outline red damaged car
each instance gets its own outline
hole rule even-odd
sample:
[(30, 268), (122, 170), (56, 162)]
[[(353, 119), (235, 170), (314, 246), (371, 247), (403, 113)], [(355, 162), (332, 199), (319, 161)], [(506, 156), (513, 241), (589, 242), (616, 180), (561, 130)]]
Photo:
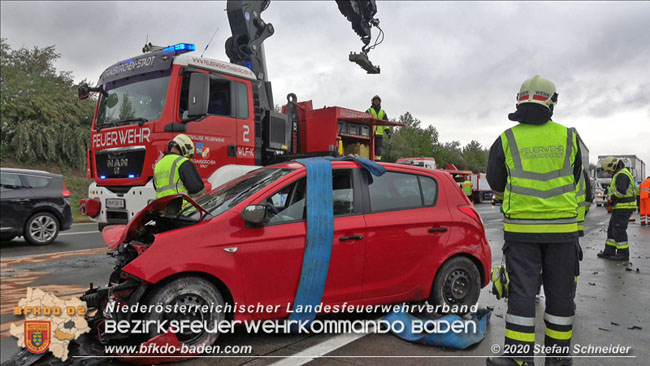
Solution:
[[(90, 289), (83, 298), (90, 307), (98, 310), (90, 322), (102, 344), (128, 339), (129, 333), (104, 334), (101, 324), (107, 319), (126, 319), (133, 317), (155, 320), (176, 315), (155, 312), (129, 313), (111, 312), (115, 304), (221, 305), (230, 303), (236, 310), (227, 314), (217, 311), (185, 313), (186, 318), (212, 322), (224, 319), (249, 320), (286, 317), (299, 285), (306, 238), (306, 167), (294, 161), (258, 169), (223, 185), (195, 201), (179, 196), (166, 197), (153, 202), (126, 225), (107, 227), (102, 234), (118, 263), (107, 287)], [(374, 177), (354, 161), (332, 161), (334, 236), (328, 275), (322, 301), (326, 305), (374, 305), (426, 300), (433, 304), (472, 305), (478, 301), (480, 289), (488, 284), (491, 262), (491, 253), (479, 215), (451, 177), (444, 172), (397, 164), (381, 164), (388, 170), (384, 175)], [(211, 344), (217, 339), (218, 333), (197, 333), (177, 333), (178, 341), (193, 345)], [(154, 326), (153, 333), (145, 335), (147, 339), (158, 335)]]

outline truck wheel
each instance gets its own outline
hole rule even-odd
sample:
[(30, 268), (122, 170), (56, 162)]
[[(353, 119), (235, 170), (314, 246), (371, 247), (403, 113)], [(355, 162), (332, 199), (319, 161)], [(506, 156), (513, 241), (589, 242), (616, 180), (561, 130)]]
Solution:
[(477, 303), (481, 288), (479, 271), (475, 264), (469, 259), (465, 257), (454, 257), (443, 264), (436, 275), (429, 300), (432, 305), (440, 305), (457, 306), (466, 305), (468, 309), (459, 308), (457, 313), (462, 315), (468, 312), (469, 307)]
[[(223, 298), (216, 286), (204, 278), (193, 276), (187, 276), (175, 279), (158, 288), (148, 297), (147, 304), (152, 305), (160, 304), (164, 307), (171, 304), (172, 310), (176, 304), (180, 307), (182, 305), (196, 307), (208, 306), (212, 311), (203, 312), (196, 309), (185, 313), (177, 312), (159, 312), (153, 311), (144, 315), (146, 320), (161, 321), (165, 320), (172, 321), (179, 321), (188, 320), (190, 324), (193, 321), (198, 320), (205, 324), (208, 330), (214, 330), (215, 322), (219, 323), (225, 320), (225, 313), (213, 310), (219, 308), (223, 308), (224, 302)], [(213, 344), (220, 335), (216, 332), (208, 332), (194, 333), (189, 330), (183, 333), (175, 333), (180, 342), (189, 346), (208, 346)], [(154, 325), (148, 332), (149, 339), (160, 334)]]
[(39, 246), (43, 245), (47, 245), (53, 242), (59, 234), (59, 223), (56, 217), (49, 213), (45, 212), (39, 212), (29, 218), (24, 228), (24, 237), (30, 244)]

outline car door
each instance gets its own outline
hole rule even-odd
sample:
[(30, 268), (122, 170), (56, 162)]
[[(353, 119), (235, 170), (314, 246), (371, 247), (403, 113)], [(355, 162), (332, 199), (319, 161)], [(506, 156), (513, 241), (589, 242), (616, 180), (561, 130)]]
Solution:
[(379, 177), (366, 174), (369, 202), (365, 216), (367, 235), (363, 288), (364, 298), (397, 296), (399, 301), (406, 296), (410, 298), (415, 294), (422, 297), (430, 284), (422, 284), (428, 270), (430, 273), (434, 268), (427, 268), (432, 262), (436, 251), (446, 240), (447, 222), (449, 215), (446, 207), (437, 206), (437, 182), (429, 176), (391, 171)]
[[(269, 207), (269, 222), (262, 227), (248, 228), (250, 237), (254, 238), (248, 244), (239, 246), (242, 268), (246, 268), (246, 303), (279, 306), (282, 312), (294, 301), (300, 279), (307, 228), (305, 218), (306, 178), (300, 177), (259, 201)], [(355, 299), (360, 297), (363, 269), (363, 255), (365, 239), (364, 222), (360, 203), (356, 204), (354, 198), (361, 195), (353, 187), (354, 177), (351, 170), (334, 172), (333, 183), (335, 208), (334, 229), (334, 239), (329, 269), (323, 300), (326, 303)]]
[(17, 232), (21, 232), (26, 219), (26, 211), (25, 206), (28, 200), (25, 196), (26, 190), (23, 186), (18, 174), (1, 172), (0, 177), (0, 229), (4, 232), (10, 231)]

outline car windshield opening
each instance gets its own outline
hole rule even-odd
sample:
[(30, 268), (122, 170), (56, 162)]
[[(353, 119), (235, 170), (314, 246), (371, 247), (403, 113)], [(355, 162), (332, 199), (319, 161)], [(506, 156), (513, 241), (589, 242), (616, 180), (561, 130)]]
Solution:
[[(292, 171), (292, 169), (284, 168), (263, 168), (251, 172), (241, 177), (231, 181), (215, 189), (209, 193), (197, 199), (196, 202), (213, 216), (217, 216), (238, 204), (248, 197), (262, 189)], [(188, 218), (193, 218), (199, 214), (195, 208), (191, 206), (182, 211), (181, 215)]]

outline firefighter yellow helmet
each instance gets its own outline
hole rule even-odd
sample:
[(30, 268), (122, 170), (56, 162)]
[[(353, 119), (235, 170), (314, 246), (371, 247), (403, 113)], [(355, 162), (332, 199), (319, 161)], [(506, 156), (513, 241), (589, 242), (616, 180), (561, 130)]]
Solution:
[(603, 160), (601, 164), (601, 168), (605, 171), (611, 172), (615, 172), (618, 166), (619, 161), (620, 160), (612, 156), (608, 156)]
[(179, 134), (170, 141), (168, 145), (168, 149), (171, 150), (174, 146), (178, 149), (182, 155), (188, 158), (193, 158), (195, 149), (194, 144), (188, 136), (184, 134)]
[(552, 111), (554, 106), (557, 102), (558, 94), (557, 94), (555, 85), (549, 80), (538, 75), (536, 75), (523, 83), (517, 96), (517, 106), (524, 103), (534, 103), (542, 105)]

